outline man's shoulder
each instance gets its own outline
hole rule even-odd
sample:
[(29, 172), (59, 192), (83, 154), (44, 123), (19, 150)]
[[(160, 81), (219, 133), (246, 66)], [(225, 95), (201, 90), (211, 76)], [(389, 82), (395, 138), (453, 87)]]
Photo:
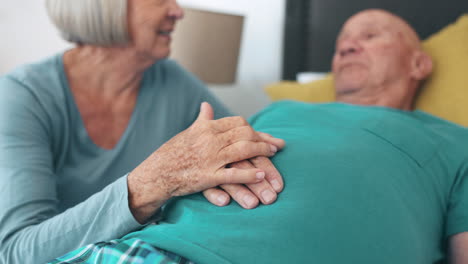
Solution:
[(303, 102), (288, 100), (282, 100), (273, 103), (269, 105), (255, 114), (248, 119), (251, 124), (257, 123), (264, 120), (267, 122), (270, 120), (277, 120), (280, 118), (290, 116), (291, 113), (296, 112), (302, 112), (303, 110), (311, 108), (313, 104)]
[(283, 112), (306, 111), (320, 109), (329, 109), (337, 107), (338, 103), (314, 103), (298, 101), (290, 100), (283, 100), (277, 101), (272, 103), (262, 110), (255, 115), (262, 115), (280, 112), (285, 113)]
[(349, 117), (353, 117), (352, 119), (368, 118), (369, 114), (372, 110), (362, 107), (354, 105), (335, 102), (323, 103), (316, 103), (288, 100), (281, 100), (283, 101), (278, 101), (271, 104), (259, 112), (251, 118), (251, 122), (257, 121), (259, 119), (279, 119), (305, 121), (334, 120), (337, 122), (346, 122), (351, 121)]
[(417, 119), (423, 123), (425, 127), (426, 127), (434, 133), (442, 137), (450, 140), (454, 140), (458, 142), (468, 144), (468, 128), (462, 126), (441, 118), (425, 112), (419, 111), (415, 111), (414, 114)]

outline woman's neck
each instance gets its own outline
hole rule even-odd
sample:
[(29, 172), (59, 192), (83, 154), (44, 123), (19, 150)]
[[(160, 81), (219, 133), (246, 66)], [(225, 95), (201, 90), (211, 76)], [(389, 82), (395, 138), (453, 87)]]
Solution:
[(135, 51), (127, 47), (101, 47), (82, 45), (68, 51), (64, 55), (64, 61), (65, 69), (68, 79), (73, 90), (79, 89), (79, 93), (85, 93), (98, 94), (104, 98), (112, 99), (122, 94), (134, 93), (138, 90), (145, 69), (152, 65), (154, 61), (139, 57)]

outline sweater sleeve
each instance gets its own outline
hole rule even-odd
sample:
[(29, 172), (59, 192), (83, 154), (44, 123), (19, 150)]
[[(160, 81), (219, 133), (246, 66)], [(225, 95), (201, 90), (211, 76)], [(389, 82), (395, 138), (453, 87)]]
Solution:
[(0, 191), (2, 198), (0, 202), (0, 263), (42, 263), (83, 245), (100, 241), (118, 238), (142, 226), (134, 218), (129, 210), (128, 199), (127, 176), (123, 175), (116, 181), (81, 203), (63, 212), (59, 212), (57, 193), (57, 177), (54, 171), (54, 160), (52, 150), (52, 136), (50, 132), (50, 121), (40, 101), (30, 89), (17, 80), (9, 77), (0, 77)]

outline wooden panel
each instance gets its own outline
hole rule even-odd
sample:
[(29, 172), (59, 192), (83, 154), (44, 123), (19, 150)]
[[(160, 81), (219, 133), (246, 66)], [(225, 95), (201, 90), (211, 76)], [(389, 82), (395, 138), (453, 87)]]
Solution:
[(225, 84), (234, 83), (236, 78), (240, 47), (244, 21), (244, 17), (236, 15), (206, 11), (190, 8), (185, 8), (185, 18), (179, 22), (175, 30), (171, 48), (172, 48), (171, 57), (176, 60), (187, 69), (193, 73), (205, 82), (215, 84)]

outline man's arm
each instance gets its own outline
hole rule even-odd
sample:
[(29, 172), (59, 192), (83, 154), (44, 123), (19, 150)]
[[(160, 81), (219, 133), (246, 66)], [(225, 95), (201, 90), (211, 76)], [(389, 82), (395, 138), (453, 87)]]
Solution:
[(455, 235), (450, 238), (449, 247), (449, 259), (451, 264), (464, 264), (468, 263), (468, 232), (464, 232)]

